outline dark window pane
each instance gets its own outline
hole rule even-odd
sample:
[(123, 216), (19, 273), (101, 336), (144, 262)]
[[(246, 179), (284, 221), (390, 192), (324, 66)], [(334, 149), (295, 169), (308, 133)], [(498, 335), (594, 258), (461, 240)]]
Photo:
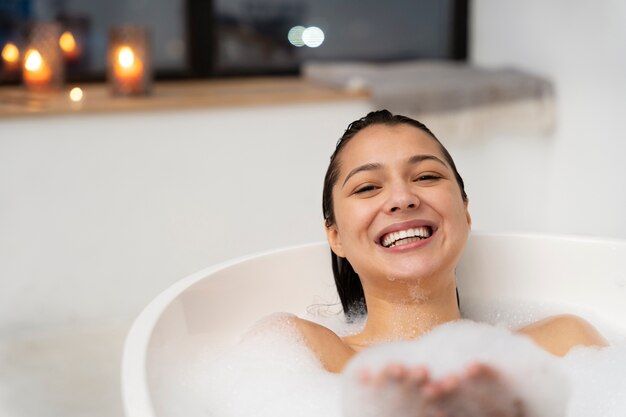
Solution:
[[(218, 72), (295, 69), (304, 60), (354, 60), (377, 61), (401, 60), (421, 58), (438, 59), (453, 59), (452, 47), (454, 0), (411, 0), (383, 2), (379, 0), (215, 0), (215, 8), (218, 48), (216, 68)], [(287, 37), (293, 27), (291, 39)]]
[[(464, 59), (467, 47), (467, 0), (145, 0), (0, 0), (0, 49), (10, 41), (24, 48), (29, 26), (35, 22), (55, 20), (71, 32), (79, 53), (69, 56), (67, 70), (69, 81), (104, 78), (108, 30), (115, 25), (132, 23), (147, 26), (152, 32), (153, 66), (157, 77), (207, 77), (217, 75), (296, 73), (302, 62), (309, 60), (337, 60), (384, 61), (414, 59)], [(0, 83), (17, 79), (13, 70), (13, 78), (7, 78), (8, 65), (0, 59)]]
[(62, 23), (65, 30), (71, 31), (79, 50), (78, 56), (70, 57), (67, 76), (71, 79), (98, 76), (102, 77), (104, 73), (108, 32), (111, 26), (130, 23), (147, 26), (151, 32), (153, 60), (154, 69), (158, 72), (186, 72), (185, 14), (185, 0), (102, 0), (98, 1), (72, 0), (0, 0), (0, 43), (3, 47), (9, 41), (16, 40), (23, 49), (30, 25), (36, 22), (47, 21), (56, 21)]

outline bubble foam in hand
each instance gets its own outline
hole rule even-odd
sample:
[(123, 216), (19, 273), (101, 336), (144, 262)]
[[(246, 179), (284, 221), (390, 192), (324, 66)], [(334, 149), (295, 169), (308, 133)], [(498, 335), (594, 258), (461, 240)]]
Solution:
[[(457, 416), (470, 417), (508, 416), (515, 417), (565, 417), (570, 389), (569, 378), (562, 368), (559, 360), (539, 348), (527, 337), (516, 335), (505, 329), (466, 321), (460, 321), (440, 326), (415, 341), (390, 343), (365, 350), (352, 360), (344, 373), (342, 387), (342, 408), (345, 417), (391, 416), (396, 417), (427, 417), (439, 415), (444, 412)], [(428, 377), (424, 377), (422, 367), (428, 371)]]

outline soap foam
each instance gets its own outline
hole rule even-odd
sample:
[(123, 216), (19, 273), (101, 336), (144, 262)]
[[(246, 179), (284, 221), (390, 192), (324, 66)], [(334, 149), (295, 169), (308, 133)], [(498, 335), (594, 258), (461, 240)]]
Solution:
[(240, 343), (206, 368), (204, 387), (206, 406), (210, 416), (229, 417), (239, 417), (320, 416), (339, 417), (340, 376), (326, 372), (316, 356), (306, 345), (294, 323), (292, 315), (278, 314), (262, 320), (244, 335)]
[[(528, 417), (565, 417), (569, 391), (568, 378), (557, 359), (534, 345), (528, 338), (513, 334), (506, 329), (467, 321), (460, 321), (440, 326), (415, 341), (399, 342), (377, 346), (364, 351), (351, 362), (345, 372), (345, 379), (343, 388), (344, 412), (346, 417), (371, 417), (382, 415), (377, 403), (381, 399), (358, 381), (361, 369), (369, 369), (377, 373), (390, 363), (400, 363), (408, 366), (425, 365), (435, 380), (452, 373), (458, 374), (474, 361), (492, 366), (511, 389), (522, 399)], [(390, 404), (382, 404), (386, 408)]]
[(574, 348), (563, 360), (572, 378), (572, 397), (569, 406), (568, 417), (587, 417), (591, 416), (614, 417), (624, 417), (626, 413), (626, 345), (614, 345), (603, 349), (583, 348)]
[[(626, 413), (626, 400), (622, 397), (626, 389), (626, 344), (603, 349), (578, 348), (562, 359), (547, 354), (523, 336), (513, 335), (501, 326), (492, 326), (462, 321), (441, 326), (416, 341), (388, 343), (365, 350), (356, 356), (342, 375), (332, 374), (324, 370), (319, 360), (307, 346), (295, 325), (292, 315), (278, 314), (262, 320), (243, 336), (238, 344), (220, 352), (208, 350), (193, 358), (180, 358), (188, 364), (177, 368), (178, 374), (167, 377), (174, 378), (179, 395), (168, 396), (179, 401), (169, 405), (170, 415), (230, 417), (295, 417), (349, 417), (353, 415), (364, 417), (362, 392), (355, 380), (355, 372), (364, 365), (376, 371), (389, 363), (426, 364), (435, 378), (454, 372), (462, 371), (469, 362), (480, 361), (495, 367), (515, 392), (519, 393), (530, 410), (529, 416), (606, 417), (623, 417)], [(362, 327), (363, 320), (347, 325), (342, 315), (327, 314), (314, 320), (343, 335), (355, 333)]]

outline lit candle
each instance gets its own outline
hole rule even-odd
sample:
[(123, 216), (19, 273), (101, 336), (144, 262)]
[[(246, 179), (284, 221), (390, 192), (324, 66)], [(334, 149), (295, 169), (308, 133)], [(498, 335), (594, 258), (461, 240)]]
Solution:
[(20, 55), (19, 50), (15, 44), (8, 42), (3, 48), (1, 54), (4, 65), (6, 72), (15, 72), (19, 69), (20, 65), (19, 61)]
[(147, 28), (135, 25), (123, 25), (110, 28), (107, 58), (107, 77), (111, 85), (111, 90), (114, 95), (142, 95), (149, 94), (151, 86), (151, 68), (150, 35)]
[(135, 92), (140, 90), (143, 73), (143, 64), (136, 56), (132, 49), (128, 46), (122, 46), (117, 50), (114, 67), (114, 76), (120, 81), (121, 89), (127, 92)]
[(80, 54), (80, 50), (73, 35), (70, 31), (66, 31), (59, 37), (59, 45), (61, 49), (66, 60), (71, 61), (76, 59)]
[(50, 69), (46, 64), (41, 55), (40, 52), (35, 49), (31, 49), (26, 54), (24, 64), (24, 69), (23, 76), (25, 84), (30, 88), (35, 89), (43, 89), (48, 88), (52, 77), (52, 73)]

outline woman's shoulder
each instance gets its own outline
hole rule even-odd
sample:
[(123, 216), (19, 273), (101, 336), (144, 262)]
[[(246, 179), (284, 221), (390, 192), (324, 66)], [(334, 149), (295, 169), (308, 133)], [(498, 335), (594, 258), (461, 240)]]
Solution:
[(564, 314), (546, 318), (518, 329), (518, 333), (529, 336), (533, 341), (545, 350), (557, 356), (563, 356), (576, 346), (594, 346), (598, 347), (607, 346), (607, 342), (593, 325), (580, 317), (570, 314)]
[(351, 348), (347, 346), (337, 334), (328, 328), (317, 323), (294, 316), (293, 319), (295, 325), (301, 334), (308, 347), (314, 352), (328, 371), (337, 373), (342, 371), (346, 363), (355, 353)]

